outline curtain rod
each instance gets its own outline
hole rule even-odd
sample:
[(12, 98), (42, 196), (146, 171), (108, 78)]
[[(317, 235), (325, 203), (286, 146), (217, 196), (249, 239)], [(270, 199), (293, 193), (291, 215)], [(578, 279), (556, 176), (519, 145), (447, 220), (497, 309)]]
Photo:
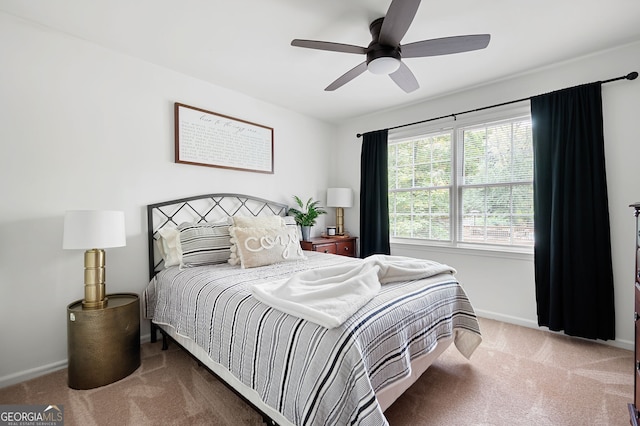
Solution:
[[(449, 117), (453, 117), (454, 121), (458, 115), (466, 114), (507, 105), (530, 100), (533, 96), (528, 97), (492, 105), (456, 113), (441, 116), (392, 127), (382, 130), (391, 130), (438, 120)], [(603, 84), (626, 79), (627, 80), (635, 80), (638, 76), (638, 72), (634, 71), (626, 75), (602, 81), (600, 82)], [(356, 136), (359, 138), (364, 134), (358, 133)]]

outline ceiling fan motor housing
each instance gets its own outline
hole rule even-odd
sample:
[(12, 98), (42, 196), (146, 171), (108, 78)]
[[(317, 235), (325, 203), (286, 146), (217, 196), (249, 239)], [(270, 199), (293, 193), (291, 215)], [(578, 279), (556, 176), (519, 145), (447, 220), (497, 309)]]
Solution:
[(370, 44), (367, 49), (367, 64), (376, 59), (383, 57), (390, 57), (401, 61), (401, 50), (399, 46), (394, 47), (381, 45), (376, 41)]
[(393, 46), (385, 45), (379, 43), (379, 36), (384, 18), (379, 18), (370, 23), (370, 32), (372, 36), (372, 42), (368, 45), (366, 53), (366, 62), (368, 66), (373, 61), (380, 58), (392, 58), (398, 61), (401, 61), (401, 50), (400, 45)]

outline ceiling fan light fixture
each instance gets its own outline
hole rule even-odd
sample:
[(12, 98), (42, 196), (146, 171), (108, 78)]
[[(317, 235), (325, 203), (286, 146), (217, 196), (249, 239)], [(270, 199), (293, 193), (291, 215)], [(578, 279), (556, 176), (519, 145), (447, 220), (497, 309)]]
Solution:
[(386, 56), (382, 56), (372, 60), (367, 64), (367, 68), (371, 73), (380, 75), (384, 74), (388, 75), (398, 70), (401, 63), (400, 59), (394, 57)]
[(332, 91), (351, 81), (363, 73), (368, 69), (372, 74), (388, 74), (395, 84), (407, 93), (413, 92), (419, 88), (419, 84), (415, 76), (409, 68), (401, 59), (446, 55), (477, 50), (486, 48), (491, 38), (490, 34), (476, 34), (423, 40), (406, 44), (401, 43), (413, 20), (416, 15), (421, 0), (392, 0), (385, 16), (374, 20), (369, 26), (371, 41), (367, 47), (323, 41), (294, 39), (291, 44), (295, 46), (314, 49), (366, 55), (366, 61), (362, 62), (342, 75), (325, 88), (326, 91)]

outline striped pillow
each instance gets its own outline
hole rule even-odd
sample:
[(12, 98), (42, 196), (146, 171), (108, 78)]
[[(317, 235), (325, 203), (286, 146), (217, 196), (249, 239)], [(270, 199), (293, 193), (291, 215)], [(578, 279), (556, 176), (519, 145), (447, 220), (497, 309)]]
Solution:
[(189, 223), (181, 224), (178, 228), (180, 235), (180, 243), (182, 254), (181, 263), (181, 267), (199, 266), (200, 265), (224, 263), (228, 261), (231, 253), (231, 247), (229, 227), (229, 223), (226, 219), (222, 221), (214, 223)]

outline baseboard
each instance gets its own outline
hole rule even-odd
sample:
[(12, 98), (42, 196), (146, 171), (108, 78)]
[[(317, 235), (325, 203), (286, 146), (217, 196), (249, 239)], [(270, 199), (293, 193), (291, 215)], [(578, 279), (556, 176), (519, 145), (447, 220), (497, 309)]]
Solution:
[[(49, 374), (62, 369), (67, 368), (67, 358), (53, 363), (31, 369), (21, 371), (6, 376), (0, 377), (0, 388), (6, 387), (44, 375)], [(141, 335), (141, 344), (150, 342), (150, 334)]]
[(485, 318), (508, 323), (517, 325), (529, 328), (540, 328), (535, 321), (519, 317), (517, 317), (479, 309), (475, 309), (476, 314), (478, 317)]
[(49, 364), (11, 374), (0, 378), (0, 389), (9, 386), (34, 378), (60, 370), (67, 367), (67, 359)]
[[(528, 319), (506, 315), (484, 310), (476, 309), (476, 313), (478, 317), (485, 318), (530, 328), (548, 331), (555, 333), (547, 328), (538, 326), (537, 322)], [(634, 342), (621, 339), (610, 340), (606, 341), (602, 340), (597, 340), (585, 339), (583, 340), (594, 341), (603, 344), (627, 350), (634, 351)], [(578, 338), (580, 337), (570, 336), (574, 338)]]

